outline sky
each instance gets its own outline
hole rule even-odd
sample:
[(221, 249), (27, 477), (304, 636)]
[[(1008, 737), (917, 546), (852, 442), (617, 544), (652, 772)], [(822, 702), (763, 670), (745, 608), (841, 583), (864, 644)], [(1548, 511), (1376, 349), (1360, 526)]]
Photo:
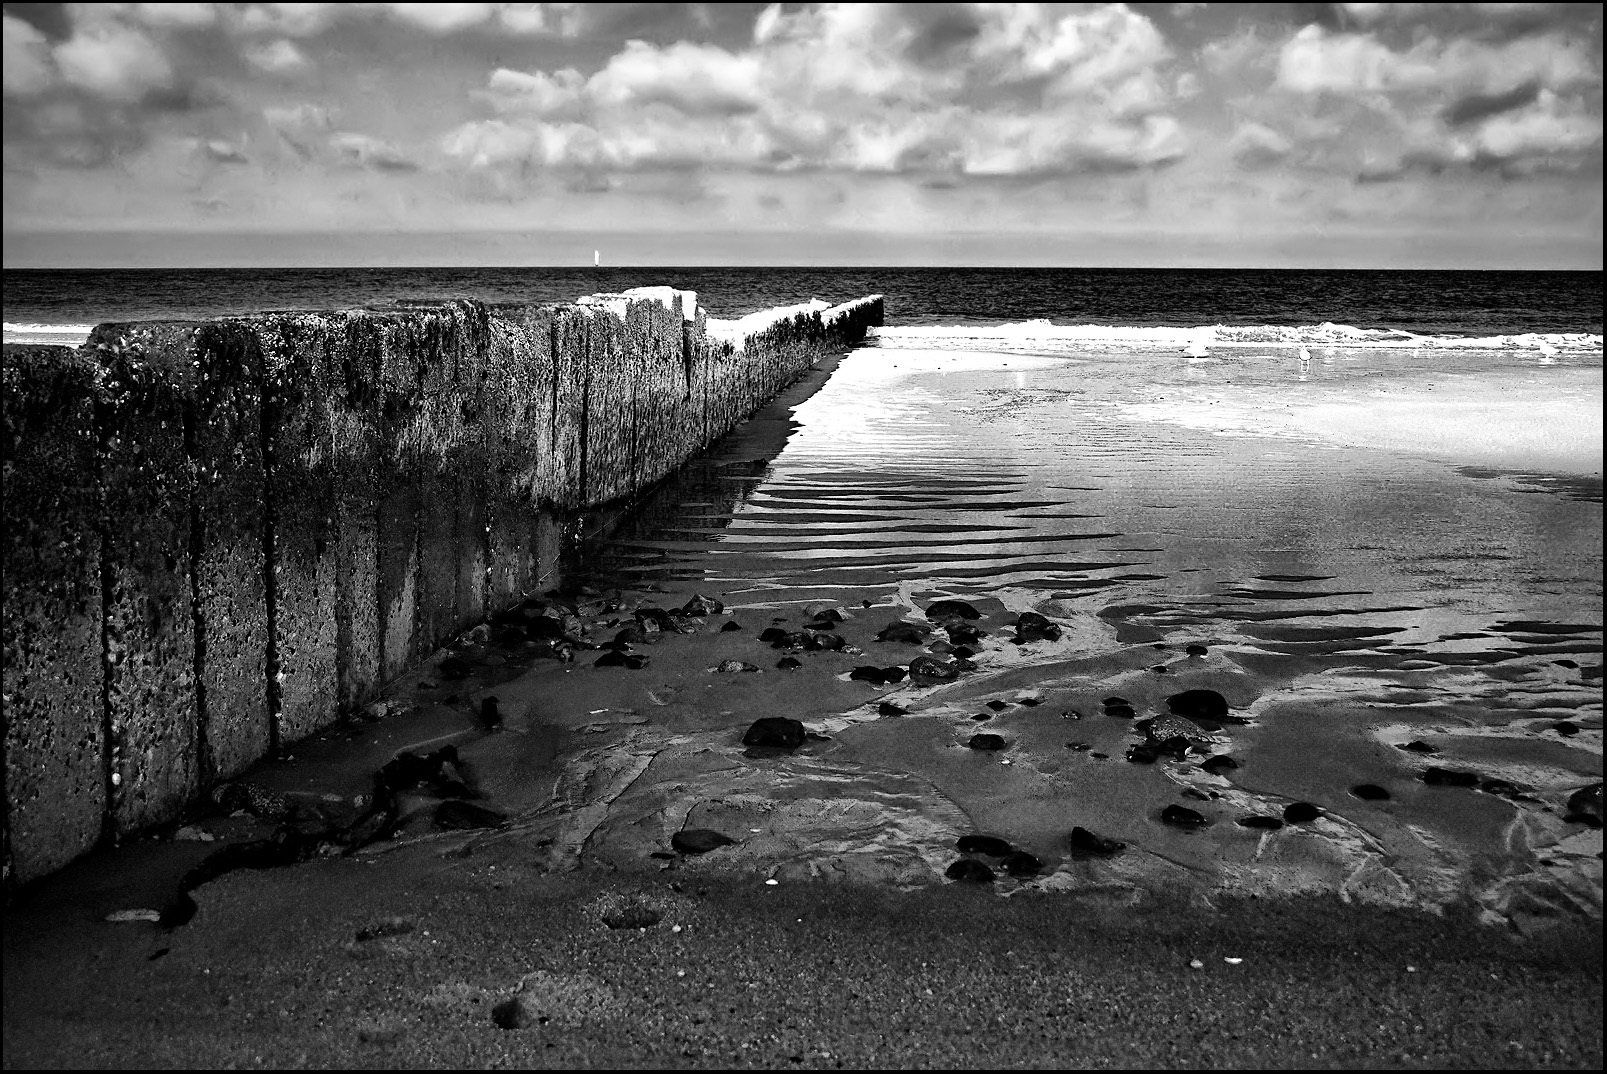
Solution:
[(590, 264), (595, 249), (609, 265), (746, 264), (1602, 268), (1602, 5), (1434, 3), (1262, 4), (1063, 4), (5, 3), (4, 8), (4, 262), (6, 267)]

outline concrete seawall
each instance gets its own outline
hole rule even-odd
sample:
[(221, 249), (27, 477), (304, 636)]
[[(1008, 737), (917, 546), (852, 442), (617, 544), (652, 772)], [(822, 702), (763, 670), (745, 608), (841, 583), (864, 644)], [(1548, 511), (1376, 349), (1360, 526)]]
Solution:
[(470, 300), (386, 310), (269, 314), (192, 324), (100, 325), (83, 348), (6, 346), (4, 369), (4, 547), (5, 881), (7, 890), (55, 870), (95, 845), (174, 819), (211, 784), (360, 709), (388, 683), (463, 629), (553, 582), (567, 519), (582, 510), (636, 497), (731, 429), (828, 351), (854, 344), (883, 319), (880, 296), (825, 309), (820, 303), (711, 324), (687, 293), (653, 289), (551, 307), (490, 307)]

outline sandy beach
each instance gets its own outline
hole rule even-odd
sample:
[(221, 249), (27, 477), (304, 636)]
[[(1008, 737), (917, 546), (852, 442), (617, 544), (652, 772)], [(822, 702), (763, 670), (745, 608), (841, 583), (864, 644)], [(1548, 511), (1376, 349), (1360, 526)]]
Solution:
[[(827, 487), (834, 451), (877, 465), (952, 450), (956, 428), (994, 458), (1022, 424), (1011, 407), (1065, 404), (1052, 361), (1015, 355), (869, 351), (812, 372), (602, 539), (603, 561), (578, 588), (539, 597), (442, 651), (351, 725), (331, 729), (241, 780), (262, 792), (76, 865), (30, 890), (5, 916), (5, 1063), (9, 1066), (279, 1065), (802, 1066), (1598, 1066), (1601, 1058), (1601, 828), (1571, 810), (1572, 794), (1600, 778), (1599, 680), (1578, 669), (1600, 640), (1534, 623), (1454, 640), (1467, 608), (1353, 608), (1347, 596), (1278, 581), (1190, 623), (1190, 543), (1162, 542), (1153, 584), (1183, 602), (1112, 606), (1098, 589), (1054, 591), (1031, 583), (1032, 556), (1061, 556), (1051, 538), (969, 577), (963, 538), (939, 533), (930, 569), (962, 584), (887, 583), (884, 556), (920, 563), (921, 523), (895, 522), (917, 545), (886, 551), (885, 524), (855, 523), (805, 503), (832, 536), (814, 559), (774, 550), (797, 516), (769, 505), (852, 490), (857, 505), (920, 499), (909, 475)], [(1217, 466), (1271, 441), (1362, 468), (1383, 452), (1333, 446), (1360, 432), (1332, 396), (1274, 429), (1252, 426), (1257, 385), (1194, 382), (1190, 403), (1105, 393), (1093, 404), (1135, 424), (1210, 437)], [(222, 847), (292, 829), (318, 837), (360, 817), (382, 766), (449, 747), (457, 790), (427, 778), (399, 792), (397, 831), (358, 850), (315, 838), (288, 868), (237, 868), (184, 892), (186, 875)], [(1146, 726), (1186, 691), (1214, 691), (1232, 715), (1187, 751), (1141, 758)], [(1542, 556), (1593, 538), (1566, 525), (1593, 507), (1547, 492)], [(757, 718), (797, 719), (811, 735), (794, 749), (746, 748), (743, 734)], [(1404, 471), (1478, 495), (1506, 477), (1458, 476), (1430, 451)], [(962, 673), (910, 678), (920, 659), (950, 662), (968, 625), (981, 633)], [(679, 539), (677, 511), (712, 518), (719, 538)], [(1005, 841), (1032, 865), (958, 846), (979, 834)], [(466, 792), (484, 813), (465, 830), (441, 811)], [(728, 841), (705, 854), (675, 848), (674, 836), (702, 830)], [(964, 595), (977, 619), (925, 614), (938, 598)], [(1434, 766), (1479, 774), (1471, 787), (1424, 782)], [(1299, 590), (1300, 607), (1270, 616), (1263, 609), (1279, 586)], [(1210, 396), (1222, 421), (1191, 432), (1188, 416)], [(960, 860), (991, 871), (989, 883), (945, 879)], [(712, 547), (720, 557), (693, 582), (677, 573)], [(1423, 414), (1443, 404), (1420, 386), (1400, 393)], [(1188, 523), (1204, 534), (1222, 520), (1194, 502)], [(1165, 503), (1141, 488), (1117, 488), (1122, 504)], [(1118, 849), (1079, 853), (1075, 828)], [(892, 667), (899, 680), (877, 684), (854, 670)], [(1570, 597), (1530, 595), (1553, 618)], [(1035, 608), (1054, 636), (1021, 632)], [(1171, 488), (1209, 490), (1185, 473)]]

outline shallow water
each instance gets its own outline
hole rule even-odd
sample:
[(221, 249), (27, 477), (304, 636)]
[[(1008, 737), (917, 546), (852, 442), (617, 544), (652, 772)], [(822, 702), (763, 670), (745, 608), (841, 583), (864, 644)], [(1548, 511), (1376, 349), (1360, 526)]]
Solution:
[[(694, 464), (634, 516), (588, 540), (577, 566), (594, 587), (718, 593), (740, 616), (803, 621), (803, 604), (841, 603), (872, 629), (952, 595), (987, 612), (976, 671), (945, 687), (849, 687), (867, 703), (890, 698), (913, 712), (892, 720), (835, 699), (804, 715), (835, 740), (792, 760), (744, 763), (728, 741), (759, 711), (750, 708), (685, 734), (654, 731), (653, 712), (632, 733), (638, 756), (722, 756), (661, 781), (648, 760), (587, 847), (645, 850), (616, 826), (675, 815), (709, 827), (733, 799), (771, 818), (718, 856), (909, 881), (952, 860), (954, 831), (1001, 834), (1059, 869), (1033, 886), (1184, 882), (1262, 892), (1326, 889), (1373, 901), (1437, 903), (1471, 895), (1497, 917), (1520, 903), (1601, 911), (1600, 831), (1563, 822), (1568, 792), (1601, 778), (1601, 363), (1590, 355), (1537, 364), (1532, 355), (1470, 351), (1445, 356), (1353, 349), (1309, 361), (1253, 348), (1199, 362), (1139, 347), (1053, 354), (942, 349), (889, 339), (846, 356), (823, 388), (798, 406), (783, 450), (761, 459), (741, 437)], [(1169, 694), (1198, 686), (1221, 691), (1240, 718), (1211, 748), (1240, 762), (1224, 779), (1188, 762), (1124, 763), (1133, 725), (1101, 715), (1100, 697), (1118, 693), (1143, 717), (1163, 712)], [(1133, 844), (1134, 853), (1096, 865), (1067, 858), (1064, 837), (1073, 823)], [(1520, 798), (1421, 783), (1429, 763), (1515, 782)], [(1247, 813), (1274, 815), (1297, 799), (1321, 806), (1321, 820), (1265, 835), (1232, 823)], [(1061, 640), (1012, 645), (1006, 624), (1028, 608), (1050, 615), (1064, 630)], [(985, 726), (1011, 743), (996, 757), (963, 748), (984, 699), (1009, 701)], [(1168, 800), (1198, 808), (1214, 823), (1183, 833), (1156, 820)], [(906, 661), (919, 651), (872, 642), (841, 665)], [(1385, 786), (1389, 800), (1362, 801), (1349, 788), (1363, 782)], [(1416, 738), (1442, 750), (1429, 758), (1394, 748)], [(858, 820), (816, 816), (828, 800)]]

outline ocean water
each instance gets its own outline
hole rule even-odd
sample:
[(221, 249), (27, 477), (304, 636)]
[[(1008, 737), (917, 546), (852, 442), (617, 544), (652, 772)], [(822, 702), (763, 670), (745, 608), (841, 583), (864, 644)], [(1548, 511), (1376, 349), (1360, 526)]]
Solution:
[[(1571, 819), (1570, 797), (1602, 775), (1602, 333), (1600, 273), (1281, 272), (739, 269), (570, 272), (539, 270), (180, 273), (6, 273), (6, 338), (35, 338), (99, 320), (364, 304), (456, 295), (530, 303), (662, 282), (693, 290), (716, 317), (802, 300), (887, 295), (887, 324), (636, 504), (585, 518), (569, 577), (630, 605), (718, 595), (742, 630), (716, 635), (722, 654), (760, 669), (747, 677), (674, 664), (684, 639), (661, 640), (645, 670), (495, 663), (463, 690), (498, 693), (511, 725), (548, 726), (561, 691), (589, 690), (555, 793), (564, 817), (544, 838), (579, 859), (640, 866), (681, 825), (719, 828), (741, 839), (708, 858), (776, 874), (909, 882), (941, 875), (960, 833), (993, 833), (1039, 857), (1046, 873), (999, 890), (1129, 888), (1186, 883), (1239, 894), (1336, 893), (1362, 901), (1436, 906), (1472, 898), (1494, 922), (1548, 913), (1602, 913), (1601, 830)], [(1234, 768), (1201, 769), (1202, 757), (1128, 761), (1142, 721), (1191, 688), (1220, 692), (1233, 714), (1201, 749), (1233, 758)], [(983, 615), (968, 669), (954, 683), (868, 685), (849, 672), (953, 651), (924, 609), (944, 597), (971, 601)], [(843, 608), (852, 652), (802, 652), (792, 673), (754, 635), (770, 624), (798, 630), (819, 604)], [(754, 716), (790, 714), (828, 737), (787, 758), (747, 758), (738, 739)], [(1074, 825), (1129, 845), (1113, 862), (1078, 862), (1065, 841)], [(1320, 819), (1272, 832), (1238, 825), (1243, 816), (1277, 817), (1293, 802), (1316, 805)], [(923, 647), (876, 641), (880, 627), (900, 618), (935, 628)], [(1010, 624), (1026, 610), (1050, 617), (1061, 637), (1016, 642)], [(1187, 831), (1160, 819), (1167, 804), (1197, 809), (1209, 823)], [(599, 641), (618, 627), (617, 607), (582, 607)], [(1474, 788), (1425, 784), (1430, 766), (1476, 775)], [(966, 748), (981, 723), (1007, 743), (997, 754)], [(509, 768), (492, 743), (477, 756), (489, 772)]]

